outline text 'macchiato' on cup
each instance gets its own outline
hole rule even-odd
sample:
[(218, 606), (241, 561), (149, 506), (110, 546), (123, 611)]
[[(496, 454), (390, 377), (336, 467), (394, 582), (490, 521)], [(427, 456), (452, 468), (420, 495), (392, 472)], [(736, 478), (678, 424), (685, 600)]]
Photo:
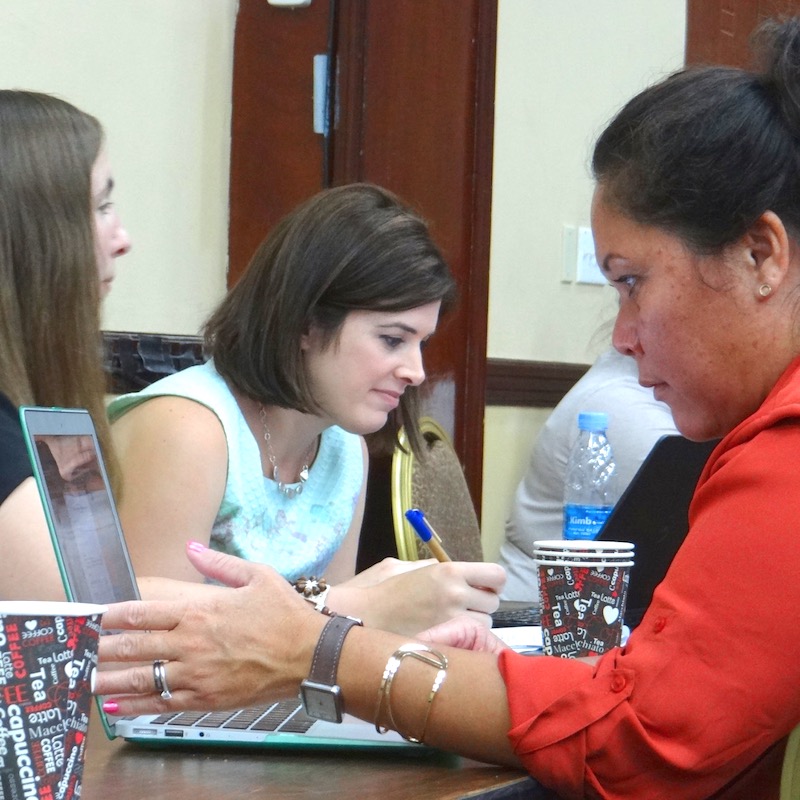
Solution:
[(45, 800), (69, 800), (80, 797), (85, 745), (92, 702), (91, 681), (96, 664), (103, 606), (77, 603), (25, 602), (0, 602), (0, 797)]
[(568, 540), (540, 540), (534, 542), (534, 554), (539, 584), (542, 633), (545, 654), (569, 658), (599, 655), (620, 644), (630, 572), (633, 562), (634, 545), (628, 542)]

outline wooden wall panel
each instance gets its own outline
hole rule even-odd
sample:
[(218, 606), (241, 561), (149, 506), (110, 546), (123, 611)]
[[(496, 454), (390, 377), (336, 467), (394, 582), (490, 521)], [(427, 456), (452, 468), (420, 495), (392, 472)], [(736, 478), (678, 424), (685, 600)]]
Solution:
[[(261, 239), (280, 217), (319, 188), (364, 180), (387, 186), (420, 211), (456, 275), (462, 297), (457, 311), (446, 319), (425, 354), (429, 375), (447, 381), (451, 391), (454, 443), (462, 460), (475, 504), (480, 507), (486, 353), (495, 56), (497, 1), (487, 0), (316, 0), (308, 7), (292, 11), (272, 7), (264, 0), (240, 0), (235, 39), (230, 211), (230, 286), (235, 282)], [(312, 132), (312, 57), (327, 50), (333, 54), (337, 66), (335, 124), (329, 141)]]
[(426, 365), (431, 380), (452, 381), (455, 388), (453, 440), (462, 460), (476, 507), (480, 507), (487, 326), (496, 12), (496, 0), (428, 0), (342, 0), (339, 13), (340, 119), (334, 138), (334, 182), (368, 180), (390, 188), (418, 209), (428, 222), (458, 281), (461, 299), (456, 312), (445, 319), (426, 352)]
[(760, 22), (766, 18), (800, 13), (800, 0), (687, 0), (687, 31), (686, 64), (718, 64), (748, 68), (752, 63), (749, 41), (751, 34)]
[(289, 9), (272, 6), (264, 0), (240, 0), (235, 32), (232, 106), (228, 287), (233, 285), (242, 273), (258, 245), (270, 229), (289, 211), (322, 188), (324, 137), (313, 132), (313, 56), (326, 51), (329, 33), (329, 0), (316, 0), (307, 8)]

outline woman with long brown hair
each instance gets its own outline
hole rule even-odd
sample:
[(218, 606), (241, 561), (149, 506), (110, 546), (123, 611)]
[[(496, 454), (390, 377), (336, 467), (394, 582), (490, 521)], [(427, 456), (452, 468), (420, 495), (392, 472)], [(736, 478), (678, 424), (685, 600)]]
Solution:
[(104, 402), (105, 389), (100, 331), (100, 302), (110, 289), (114, 274), (114, 259), (130, 250), (130, 242), (111, 201), (113, 183), (101, 126), (95, 118), (58, 97), (29, 91), (1, 90), (0, 95), (0, 348), (0, 429), (3, 456), (0, 465), (0, 597), (45, 599), (64, 595), (16, 414), (20, 404), (89, 408), (103, 446), (115, 474)]

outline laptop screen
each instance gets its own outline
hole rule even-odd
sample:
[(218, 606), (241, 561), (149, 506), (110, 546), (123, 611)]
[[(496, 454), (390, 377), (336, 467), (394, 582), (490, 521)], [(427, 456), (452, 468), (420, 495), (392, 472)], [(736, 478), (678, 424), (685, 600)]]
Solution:
[[(92, 429), (85, 433), (35, 432), (32, 428), (27, 435), (36, 467), (35, 472), (50, 520), (51, 529), (61, 568), (66, 575), (71, 601), (104, 604), (139, 598), (116, 512), (112, 504), (107, 477), (100, 458), (97, 438)], [(31, 422), (33, 428), (46, 428), (42, 419)]]

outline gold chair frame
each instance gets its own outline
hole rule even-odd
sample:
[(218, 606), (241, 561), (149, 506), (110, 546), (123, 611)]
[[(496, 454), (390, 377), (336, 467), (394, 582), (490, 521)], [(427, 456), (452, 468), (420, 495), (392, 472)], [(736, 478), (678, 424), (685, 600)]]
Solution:
[[(427, 547), (419, 540), (405, 517), (405, 511), (417, 504), (414, 495), (414, 477), (417, 460), (409, 446), (405, 431), (401, 429), (392, 459), (391, 478), (392, 517), (398, 557), (403, 560), (414, 560), (430, 557)], [(453, 507), (460, 508), (462, 514), (473, 518), (474, 526), (463, 526), (460, 531), (437, 530), (443, 536), (445, 549), (452, 548), (451, 556), (458, 560), (480, 560), (480, 530), (462, 470), (463, 486), (457, 487), (462, 503)], [(425, 440), (433, 446), (439, 441), (452, 455), (453, 462), (459, 463), (449, 435), (432, 417), (422, 417), (419, 423), (420, 430)], [(435, 526), (436, 510), (423, 508), (431, 518), (431, 523)]]
[(780, 800), (796, 800), (800, 795), (800, 724), (789, 735), (783, 762), (780, 790)]

